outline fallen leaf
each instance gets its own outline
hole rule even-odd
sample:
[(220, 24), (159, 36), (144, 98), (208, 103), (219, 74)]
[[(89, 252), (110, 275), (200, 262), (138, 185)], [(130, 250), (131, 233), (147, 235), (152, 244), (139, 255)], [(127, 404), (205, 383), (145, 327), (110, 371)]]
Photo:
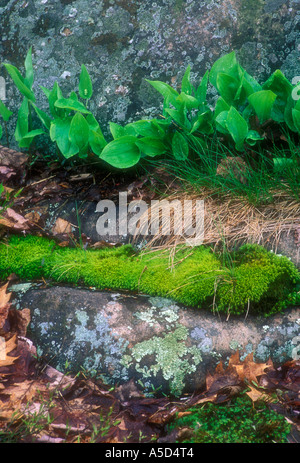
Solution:
[(72, 233), (72, 224), (69, 222), (61, 218), (58, 218), (55, 223), (54, 228), (53, 226), (52, 231), (53, 235), (57, 235), (70, 234)]

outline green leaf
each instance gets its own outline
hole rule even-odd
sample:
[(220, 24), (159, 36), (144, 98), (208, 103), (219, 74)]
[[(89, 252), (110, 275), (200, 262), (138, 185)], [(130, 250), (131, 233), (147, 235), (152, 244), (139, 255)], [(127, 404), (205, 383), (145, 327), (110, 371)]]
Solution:
[(154, 157), (162, 154), (165, 153), (166, 149), (164, 143), (160, 140), (156, 138), (150, 137), (143, 137), (145, 138), (137, 139), (136, 142), (137, 146), (140, 148), (141, 152), (145, 154), (147, 156)]
[(15, 138), (17, 142), (20, 142), (23, 138), (28, 132), (28, 124), (29, 110), (28, 99), (24, 98), (22, 103), (19, 109), (18, 114), (17, 122), (15, 132)]
[(100, 156), (103, 150), (103, 149), (107, 144), (107, 143), (101, 131), (90, 129), (89, 136), (89, 143), (92, 150), (96, 155)]
[(247, 123), (236, 109), (232, 106), (228, 112), (226, 123), (227, 128), (233, 139), (235, 143), (237, 150), (242, 150), (245, 139), (248, 133), (248, 125)]
[(84, 117), (81, 113), (77, 112), (73, 117), (71, 121), (68, 137), (70, 142), (78, 146), (79, 150), (83, 150), (87, 147), (89, 140), (89, 132), (90, 130), (89, 125)]
[(146, 79), (147, 82), (155, 88), (158, 92), (162, 94), (165, 99), (174, 106), (176, 107), (176, 99), (179, 95), (178, 92), (169, 85), (163, 82), (159, 81), (151, 81)]
[(112, 135), (114, 139), (119, 138), (125, 135), (125, 131), (123, 127), (118, 124), (111, 122), (109, 122), (109, 127)]
[(284, 122), (284, 113), (287, 102), (293, 88), (293, 86), (280, 70), (276, 70), (263, 85), (263, 90), (270, 90), (277, 95), (276, 101), (275, 101), (273, 106), (271, 115), (272, 119), (278, 122)]
[(173, 136), (172, 141), (172, 151), (174, 156), (176, 160), (185, 160), (188, 158), (189, 152), (189, 146), (186, 140), (182, 134), (177, 131), (176, 131)]
[(55, 106), (56, 101), (62, 99), (63, 97), (62, 92), (57, 82), (55, 82), (51, 91), (43, 87), (41, 87), (48, 99), (49, 107), (51, 113), (54, 118), (65, 117), (67, 111), (63, 109), (60, 109)]
[(238, 70), (238, 64), (236, 58), (235, 51), (225, 55), (220, 58), (215, 62), (210, 71), (209, 78), (211, 84), (217, 89), (217, 78), (219, 73), (225, 73), (236, 79), (239, 77)]
[(221, 97), (219, 97), (216, 103), (214, 114), (215, 114), (215, 119), (221, 112), (225, 111), (229, 111), (230, 107), (226, 101)]
[(260, 135), (257, 131), (253, 130), (249, 130), (248, 135), (247, 133), (246, 141), (250, 146), (254, 146), (255, 145), (257, 141), (264, 140), (264, 138), (260, 136)]
[(239, 84), (237, 80), (231, 76), (227, 74), (220, 72), (217, 76), (217, 80), (216, 82), (217, 88), (222, 98), (230, 105), (234, 103), (237, 92), (239, 88)]
[(13, 113), (5, 106), (1, 100), (0, 101), (0, 114), (5, 122), (7, 122)]
[[(166, 111), (177, 124), (182, 127), (185, 125), (185, 120), (184, 113), (182, 110), (180, 111), (176, 109), (167, 109)], [(189, 129), (190, 131), (190, 128)]]
[(51, 122), (50, 131), (50, 137), (52, 141), (56, 141), (58, 147), (62, 154), (65, 158), (69, 158), (73, 156), (79, 152), (79, 149), (77, 145), (73, 143), (69, 140), (69, 133), (72, 117), (67, 118), (63, 119), (58, 118)]
[(59, 98), (54, 104), (55, 107), (65, 109), (71, 110), (78, 111), (84, 114), (90, 114), (90, 113), (83, 104), (75, 99), (71, 98)]
[(41, 110), (33, 103), (30, 104), (33, 106), (33, 107), (39, 118), (44, 125), (50, 131), (51, 119), (46, 113)]
[(103, 150), (100, 157), (102, 159), (114, 167), (123, 169), (131, 167), (138, 163), (141, 155), (140, 150), (136, 144), (136, 137), (126, 135), (118, 139), (114, 140), (106, 145)]
[(269, 90), (263, 90), (254, 93), (248, 97), (248, 99), (259, 119), (260, 123), (261, 123), (270, 118), (273, 105), (276, 99), (276, 94)]
[(192, 86), (190, 82), (190, 71), (191, 69), (189, 64), (188, 66), (183, 77), (181, 85), (181, 91), (188, 95), (191, 95), (192, 91)]
[(34, 75), (32, 61), (32, 47), (30, 47), (25, 60), (25, 69), (26, 73), (25, 77), (24, 82), (27, 87), (31, 89), (34, 81)]
[(300, 111), (296, 109), (293, 109), (292, 111), (292, 115), (294, 124), (297, 131), (298, 132), (300, 133)]
[(209, 109), (200, 114), (198, 114), (197, 119), (193, 125), (192, 129), (191, 129), (190, 133), (194, 133), (196, 130), (202, 133), (210, 135), (213, 131), (213, 124), (212, 126), (213, 117), (212, 113)]
[(297, 162), (295, 159), (287, 158), (273, 158), (274, 168), (274, 172), (276, 172), (280, 173), (286, 169), (293, 168), (293, 167), (297, 169)]
[(85, 65), (81, 65), (81, 71), (79, 83), (79, 94), (81, 98), (86, 99), (90, 99), (93, 93), (92, 81), (86, 68)]
[(11, 77), (21, 94), (31, 101), (35, 102), (35, 97), (32, 91), (31, 90), (26, 84), (23, 77), (22, 76), (19, 71), (15, 66), (8, 64), (4, 64), (4, 65)]
[(206, 101), (207, 90), (209, 74), (209, 70), (208, 72), (207, 70), (203, 77), (200, 84), (197, 89), (195, 93), (195, 96), (199, 102), (200, 103), (205, 103)]
[(218, 131), (224, 134), (228, 134), (227, 121), (229, 110), (224, 110), (219, 113), (215, 119), (215, 121), (216, 127)]
[[(176, 99), (176, 103), (178, 103), (181, 105), (179, 106), (184, 106), (189, 110), (195, 108), (197, 108), (199, 105), (199, 101), (195, 98), (194, 97), (183, 92), (181, 92), (179, 96)], [(176, 104), (176, 106), (179, 110), (178, 105), (178, 104)]]
[(27, 133), (19, 142), (19, 146), (24, 148), (28, 148), (33, 141), (35, 137), (36, 137), (45, 133), (42, 129), (36, 129)]

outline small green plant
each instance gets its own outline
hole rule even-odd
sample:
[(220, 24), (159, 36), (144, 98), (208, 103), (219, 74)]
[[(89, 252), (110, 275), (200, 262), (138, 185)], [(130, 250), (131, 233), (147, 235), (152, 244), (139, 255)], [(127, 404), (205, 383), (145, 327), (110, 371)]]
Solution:
[(171, 138), (171, 150), (176, 160), (186, 160), (189, 155), (189, 145), (187, 139), (195, 136), (200, 138), (204, 135), (211, 135), (213, 132), (213, 114), (206, 101), (208, 78), (208, 70), (205, 74), (198, 87), (196, 88), (191, 84), (190, 77), (191, 69), (189, 65), (181, 81), (181, 92), (179, 93), (169, 85), (160, 81), (146, 81), (150, 84), (159, 92), (163, 95), (164, 99), (163, 108), (163, 114), (167, 123), (175, 129)]
[(253, 403), (250, 399), (245, 396), (240, 396), (224, 404), (218, 404), (208, 403), (202, 406), (193, 407), (187, 410), (189, 414), (180, 418), (176, 418), (168, 427), (168, 432), (181, 427), (190, 428), (192, 432), (191, 438), (182, 442), (197, 443), (286, 443), (288, 435), (290, 431), (290, 426), (283, 416), (270, 409), (268, 405), (264, 402)]
[[(1, 100), (0, 101), (0, 114), (4, 122), (5, 131), (6, 135), (6, 140), (8, 147), (9, 145), (9, 141), (8, 137), (7, 124), (6, 124), (13, 113), (7, 108)], [(3, 132), (2, 126), (0, 124), (0, 139), (2, 138)]]

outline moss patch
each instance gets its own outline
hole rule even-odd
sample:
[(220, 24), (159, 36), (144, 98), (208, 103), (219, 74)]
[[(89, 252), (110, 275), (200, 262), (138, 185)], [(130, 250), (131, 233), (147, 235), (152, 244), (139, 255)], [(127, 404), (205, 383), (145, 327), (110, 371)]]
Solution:
[(299, 301), (300, 272), (285, 256), (278, 256), (257, 245), (243, 245), (236, 254), (228, 255), (229, 264), (223, 263), (220, 257), (204, 246), (192, 248), (182, 247), (178, 249), (172, 263), (168, 252), (155, 251), (137, 254), (130, 245), (98, 250), (84, 250), (80, 248), (61, 248), (54, 242), (44, 238), (31, 236), (23, 237), (13, 236), (8, 243), (0, 243), (0, 278), (5, 279), (13, 272), (26, 281), (43, 277), (58, 282), (82, 284), (100, 289), (110, 289), (138, 291), (153, 296), (167, 297), (189, 306), (208, 308), (234, 314), (240, 314), (251, 308), (251, 313), (271, 314)]
[(266, 403), (262, 402), (253, 403), (248, 397), (239, 397), (225, 404), (216, 404), (208, 403), (201, 407), (194, 407), (188, 410), (188, 415), (181, 418), (177, 418), (169, 427), (169, 431), (182, 427), (189, 427), (192, 431), (191, 439), (182, 442), (201, 443), (283, 443), (287, 442), (287, 436), (290, 431), (290, 425), (286, 422), (285, 417), (270, 409)]

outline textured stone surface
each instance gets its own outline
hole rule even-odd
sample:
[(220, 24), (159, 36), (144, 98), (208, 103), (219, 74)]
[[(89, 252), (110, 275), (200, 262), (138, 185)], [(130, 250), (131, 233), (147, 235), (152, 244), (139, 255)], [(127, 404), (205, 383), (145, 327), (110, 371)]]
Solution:
[[(22, 67), (27, 50), (33, 45), (36, 79), (34, 87), (38, 100), (46, 107), (46, 100), (39, 86), (51, 87), (56, 80), (67, 93), (77, 87), (81, 64), (85, 64), (92, 77), (95, 93), (89, 105), (106, 132), (108, 120), (121, 123), (156, 114), (161, 100), (159, 95), (144, 79), (160, 79), (177, 86), (188, 64), (192, 64), (192, 78), (197, 82), (218, 57), (235, 49), (243, 66), (262, 82), (277, 68), (282, 69), (290, 80), (299, 73), (299, 0), (284, 1), (280, 0), (159, 0), (155, 2), (134, 0), (33, 0), (26, 2), (0, 0), (0, 27), (1, 31), (0, 60)], [(7, 77), (7, 96), (10, 110), (20, 105), (20, 95)], [(210, 94), (213, 99), (214, 89), (210, 89)], [(0, 74), (6, 75), (3, 67)]]
[(267, 318), (252, 317), (250, 312), (248, 319), (232, 317), (227, 322), (224, 316), (186, 308), (175, 304), (170, 300), (139, 295), (121, 294), (63, 287), (40, 289), (30, 285), (17, 285), (11, 288), (16, 298), (18, 308), (29, 308), (31, 312), (31, 321), (27, 335), (36, 345), (38, 353), (46, 356), (50, 364), (61, 371), (79, 371), (82, 367), (103, 377), (106, 382), (113, 384), (125, 383), (132, 378), (144, 386), (146, 392), (159, 388), (160, 392), (178, 395), (184, 392), (192, 392), (196, 389), (204, 386), (207, 371), (212, 372), (219, 361), (226, 362), (232, 354), (239, 350), (241, 360), (253, 352), (255, 362), (266, 362), (270, 357), (275, 364), (279, 365), (299, 354), (300, 338), (300, 308), (291, 308), (283, 314)]

